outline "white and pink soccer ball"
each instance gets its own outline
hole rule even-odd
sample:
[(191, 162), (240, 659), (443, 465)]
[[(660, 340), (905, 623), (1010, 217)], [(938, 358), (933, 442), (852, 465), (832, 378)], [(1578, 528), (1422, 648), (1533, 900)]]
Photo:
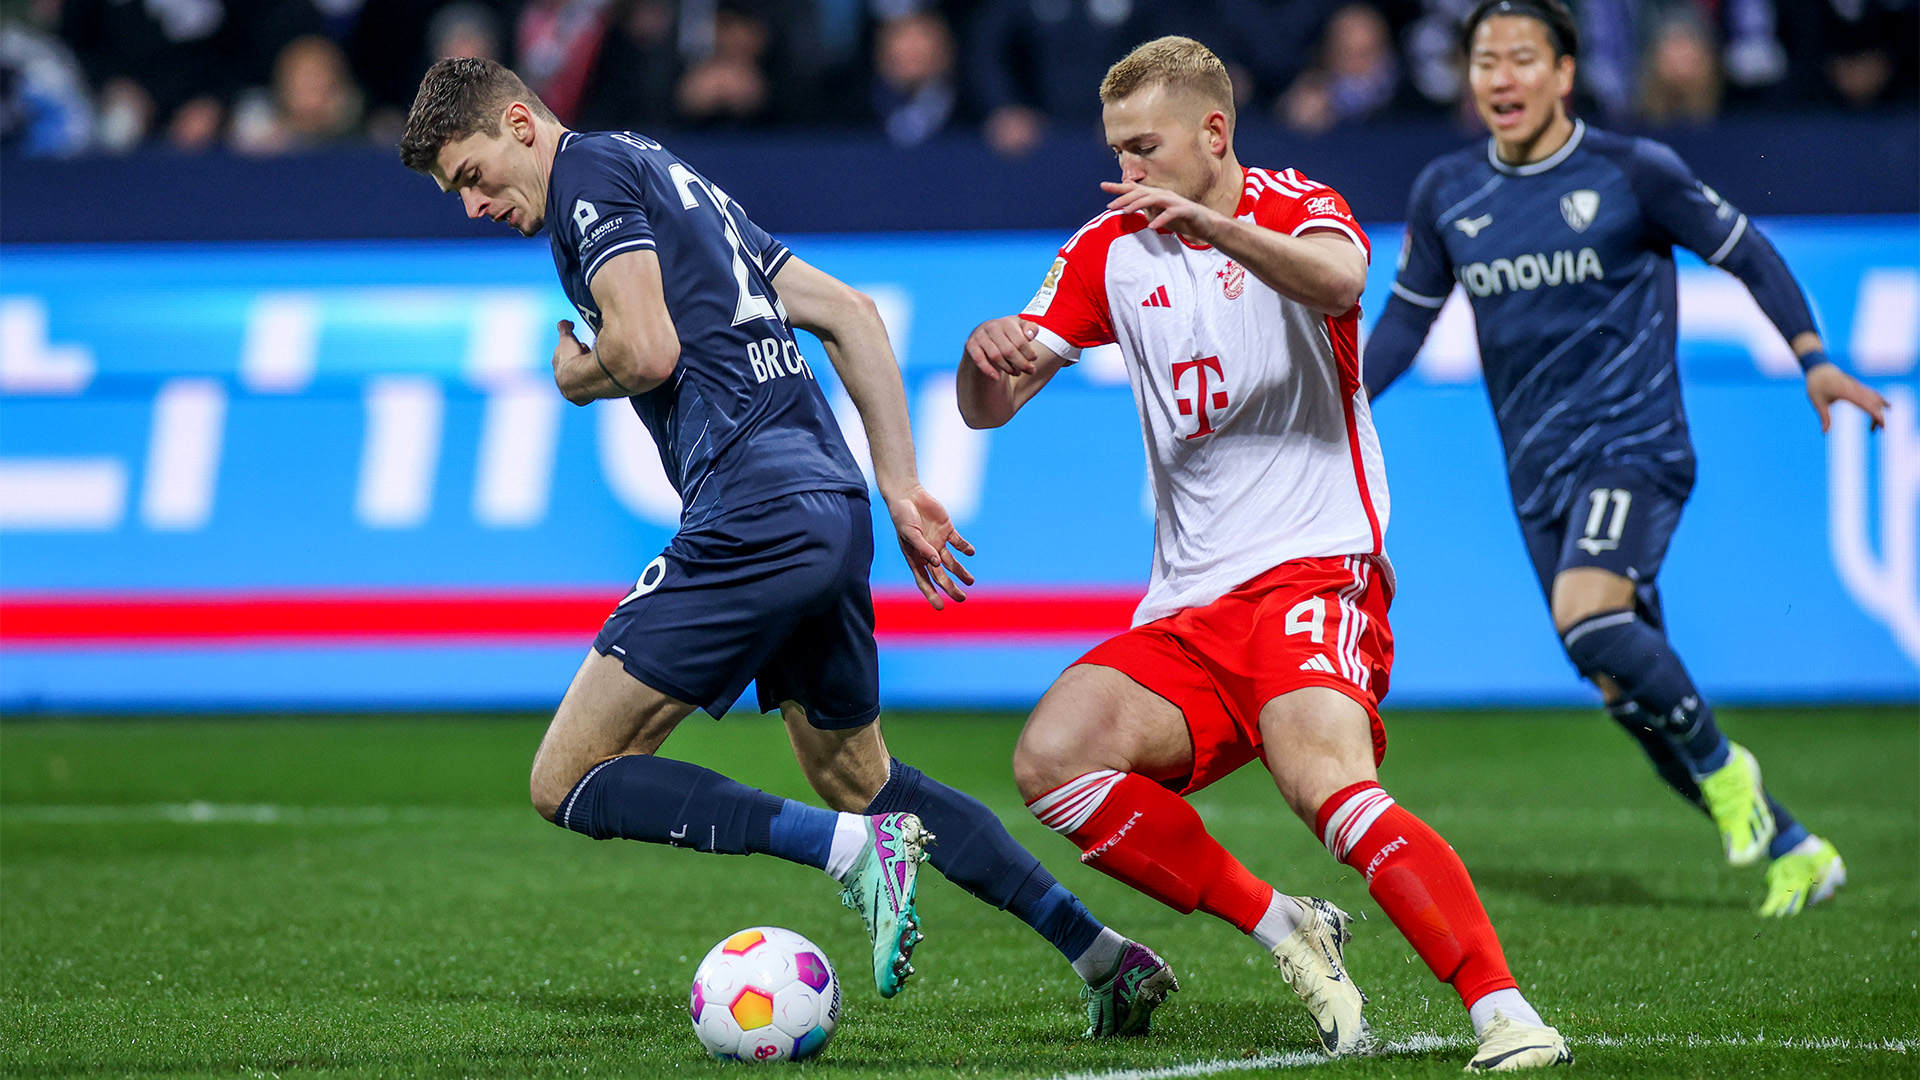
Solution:
[(715, 1057), (762, 1062), (802, 1060), (819, 1054), (837, 1028), (841, 999), (840, 984), (823, 951), (801, 935), (780, 927), (756, 927), (739, 931), (713, 947), (697, 968), (691, 989), (690, 1012), (696, 1036)]

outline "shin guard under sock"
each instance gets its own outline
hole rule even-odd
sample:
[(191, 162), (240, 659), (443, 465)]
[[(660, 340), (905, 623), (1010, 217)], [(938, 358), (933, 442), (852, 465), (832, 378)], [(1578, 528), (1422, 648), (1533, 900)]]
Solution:
[(1706, 809), (1703, 795), (1690, 769), (1670, 737), (1650, 718), (1636, 701), (1628, 699), (1606, 707), (1608, 713), (1640, 746), (1661, 779), (1678, 794), (1704, 813)]
[(1270, 906), (1274, 888), (1249, 872), (1207, 832), (1197, 812), (1184, 799), (1143, 776), (1104, 770), (1077, 778), (1028, 804), (1039, 819), (1081, 847), (1082, 861), (1183, 913), (1199, 909), (1224, 919), (1245, 933), (1251, 933)]
[(1661, 631), (1638, 618), (1633, 611), (1622, 610), (1592, 616), (1569, 628), (1562, 637), (1564, 648), (1583, 676), (1603, 675), (1610, 679), (1671, 737), (1695, 778), (1724, 767), (1731, 747), (1715, 723), (1712, 710), (1699, 695), (1686, 670)]
[(1315, 828), (1334, 857), (1362, 873), (1370, 893), (1438, 978), (1454, 987), (1468, 1007), (1491, 991), (1516, 987), (1495, 933), (1462, 862), (1446, 841), (1414, 815), (1399, 806), (1378, 784), (1370, 781), (1351, 785), (1330, 797), (1317, 813)]
[(764, 853), (825, 869), (838, 814), (774, 796), (693, 764), (644, 754), (632, 754), (608, 759), (588, 770), (555, 812), (554, 823), (598, 839), (621, 838), (686, 847), (705, 852), (732, 854)]

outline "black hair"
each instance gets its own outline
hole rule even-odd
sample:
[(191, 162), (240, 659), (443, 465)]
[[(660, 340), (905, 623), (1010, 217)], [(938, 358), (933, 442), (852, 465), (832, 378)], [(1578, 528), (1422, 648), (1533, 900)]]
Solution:
[(1574, 17), (1561, 0), (1482, 0), (1467, 17), (1462, 26), (1462, 50), (1471, 56), (1473, 38), (1478, 26), (1488, 18), (1502, 16), (1520, 16), (1534, 19), (1542, 24), (1557, 59), (1561, 57), (1578, 57), (1578, 32)]

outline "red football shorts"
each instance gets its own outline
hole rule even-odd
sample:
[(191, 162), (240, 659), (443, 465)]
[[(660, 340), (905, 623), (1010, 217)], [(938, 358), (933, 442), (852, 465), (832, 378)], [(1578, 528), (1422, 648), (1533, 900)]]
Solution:
[(1364, 706), (1370, 719), (1376, 765), (1383, 759), (1387, 740), (1376, 708), (1387, 692), (1394, 647), (1388, 617), (1392, 589), (1381, 564), (1370, 556), (1304, 558), (1286, 562), (1233, 589), (1218, 600), (1131, 629), (1095, 647), (1076, 662), (1114, 668), (1178, 707), (1186, 718), (1193, 746), (1193, 769), (1187, 780), (1167, 782), (1182, 795), (1200, 790), (1262, 756), (1259, 711), (1270, 700), (1303, 687), (1322, 686), (1339, 691)]

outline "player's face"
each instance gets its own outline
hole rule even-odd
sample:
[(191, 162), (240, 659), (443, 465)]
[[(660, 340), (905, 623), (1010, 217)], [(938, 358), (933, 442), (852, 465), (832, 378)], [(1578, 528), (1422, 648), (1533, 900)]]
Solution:
[(1216, 182), (1224, 143), (1223, 132), (1207, 122), (1211, 116), (1225, 116), (1184, 94), (1169, 94), (1164, 86), (1152, 85), (1102, 108), (1106, 135), (1122, 171), (1122, 181), (1165, 189), (1198, 202)]
[(487, 217), (510, 226), (526, 236), (534, 236), (544, 224), (547, 181), (532, 145), (530, 115), (522, 128), (511, 113), (525, 106), (510, 106), (508, 118), (497, 135), (477, 133), (441, 147), (435, 177), (444, 190), (458, 193), (470, 218)]
[(1525, 144), (1533, 142), (1564, 114), (1564, 99), (1572, 90), (1574, 62), (1571, 57), (1556, 57), (1545, 26), (1539, 20), (1525, 16), (1497, 16), (1486, 19), (1476, 28), (1469, 57), (1469, 80), (1478, 113), (1500, 143)]

